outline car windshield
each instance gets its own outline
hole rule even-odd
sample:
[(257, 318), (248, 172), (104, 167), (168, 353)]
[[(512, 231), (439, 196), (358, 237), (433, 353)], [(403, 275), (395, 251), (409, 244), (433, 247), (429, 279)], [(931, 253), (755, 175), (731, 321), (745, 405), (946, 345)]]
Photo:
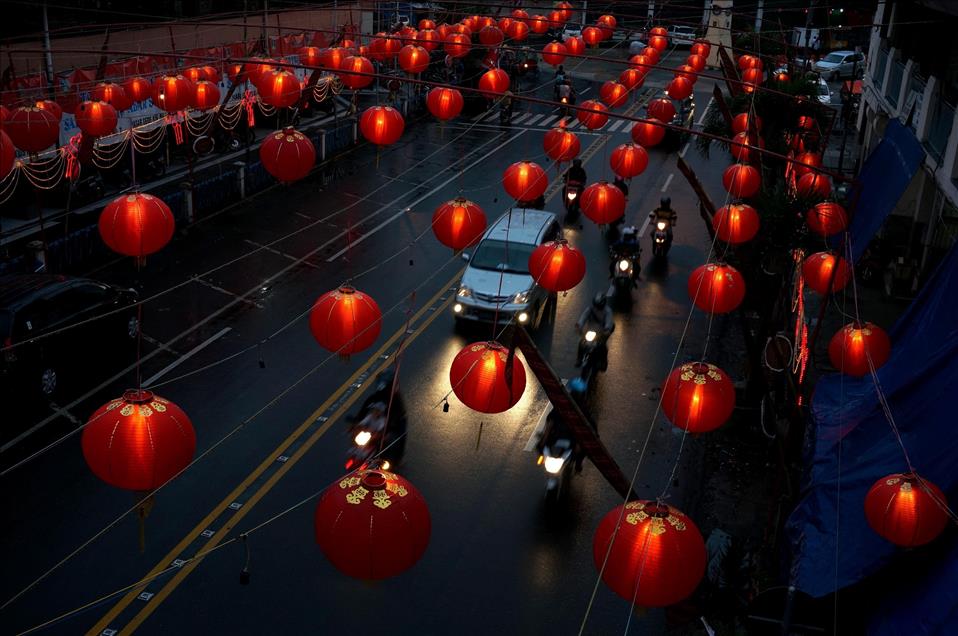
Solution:
[(833, 53), (826, 56), (822, 61), (829, 63), (839, 63), (843, 61), (844, 55), (836, 53)]
[(495, 240), (485, 240), (480, 243), (471, 261), (471, 266), (480, 269), (502, 271), (521, 274), (529, 274), (528, 262), (531, 255), (536, 246)]

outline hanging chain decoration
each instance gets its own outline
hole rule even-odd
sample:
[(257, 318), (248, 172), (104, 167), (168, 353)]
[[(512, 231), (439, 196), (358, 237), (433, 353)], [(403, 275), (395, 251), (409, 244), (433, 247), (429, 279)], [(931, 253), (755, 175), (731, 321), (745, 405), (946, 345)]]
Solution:
[(263, 103), (261, 99), (256, 99), (256, 103), (258, 106), (260, 111), (264, 116), (269, 117), (275, 114), (277, 109), (274, 107)]
[(3, 205), (12, 195), (16, 191), (16, 187), (19, 182), (19, 177), (23, 165), (21, 161), (16, 161), (14, 166), (6, 176), (0, 180), (0, 205)]
[(313, 96), (316, 101), (320, 103), (326, 100), (330, 93), (333, 81), (333, 77), (325, 74), (319, 78), (313, 87)]
[(114, 167), (124, 156), (129, 145), (131, 136), (128, 130), (119, 141), (108, 144), (102, 144), (99, 140), (93, 144), (93, 149), (92, 153), (94, 165), (98, 168), (103, 169), (109, 169)]
[(157, 124), (151, 130), (145, 130), (146, 126), (132, 129), (132, 138), (135, 149), (142, 154), (149, 154), (155, 151), (165, 139), (167, 129), (165, 119), (159, 119)]
[(220, 106), (205, 112), (199, 111), (192, 111), (186, 116), (185, 121), (189, 134), (194, 137), (198, 137), (206, 134), (212, 124), (213, 118)]
[(49, 190), (55, 188), (60, 182), (64, 176), (66, 163), (63, 153), (56, 151), (47, 161), (43, 162), (20, 163), (25, 176), (32, 185), (40, 189)]
[(243, 103), (241, 99), (228, 105), (222, 105), (220, 112), (220, 116), (218, 119), (219, 125), (226, 130), (234, 130), (239, 121), (243, 111)]

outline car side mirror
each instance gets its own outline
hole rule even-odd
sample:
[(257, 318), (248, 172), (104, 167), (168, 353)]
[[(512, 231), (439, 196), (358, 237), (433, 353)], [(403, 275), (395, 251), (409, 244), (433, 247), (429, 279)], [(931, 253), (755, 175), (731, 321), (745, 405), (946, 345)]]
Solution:
[(461, 252), (461, 257), (463, 261), (468, 262), (470, 261), (471, 256), (470, 254), (466, 252)]

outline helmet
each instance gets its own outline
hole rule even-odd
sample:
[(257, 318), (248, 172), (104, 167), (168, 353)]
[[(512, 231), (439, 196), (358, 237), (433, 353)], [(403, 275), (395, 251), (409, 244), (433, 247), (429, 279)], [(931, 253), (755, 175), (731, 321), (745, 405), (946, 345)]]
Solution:
[(578, 376), (571, 379), (568, 383), (567, 390), (574, 396), (585, 393), (587, 389), (587, 385), (584, 379)]
[(623, 227), (621, 231), (622, 236), (624, 237), (636, 235), (638, 231), (636, 227), (632, 225), (628, 225)]
[(577, 159), (573, 159), (573, 161), (572, 165), (576, 167), (581, 167), (582, 163), (581, 159), (575, 158)]
[(669, 197), (664, 197), (660, 200), (660, 204), (661, 208), (666, 209), (670, 209), (671, 202), (671, 198)]
[(603, 309), (606, 307), (607, 299), (605, 292), (597, 292), (592, 300), (592, 304), (594, 308), (599, 309)]

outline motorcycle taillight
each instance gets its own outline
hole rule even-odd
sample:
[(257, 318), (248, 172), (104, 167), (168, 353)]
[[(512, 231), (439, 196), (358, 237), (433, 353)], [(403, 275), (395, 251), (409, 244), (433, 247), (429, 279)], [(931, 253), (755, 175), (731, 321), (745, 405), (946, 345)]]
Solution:
[(11, 337), (7, 337), (3, 343), (4, 348), (3, 357), (6, 362), (13, 362), (17, 360), (17, 357), (14, 349), (10, 348), (13, 345)]

